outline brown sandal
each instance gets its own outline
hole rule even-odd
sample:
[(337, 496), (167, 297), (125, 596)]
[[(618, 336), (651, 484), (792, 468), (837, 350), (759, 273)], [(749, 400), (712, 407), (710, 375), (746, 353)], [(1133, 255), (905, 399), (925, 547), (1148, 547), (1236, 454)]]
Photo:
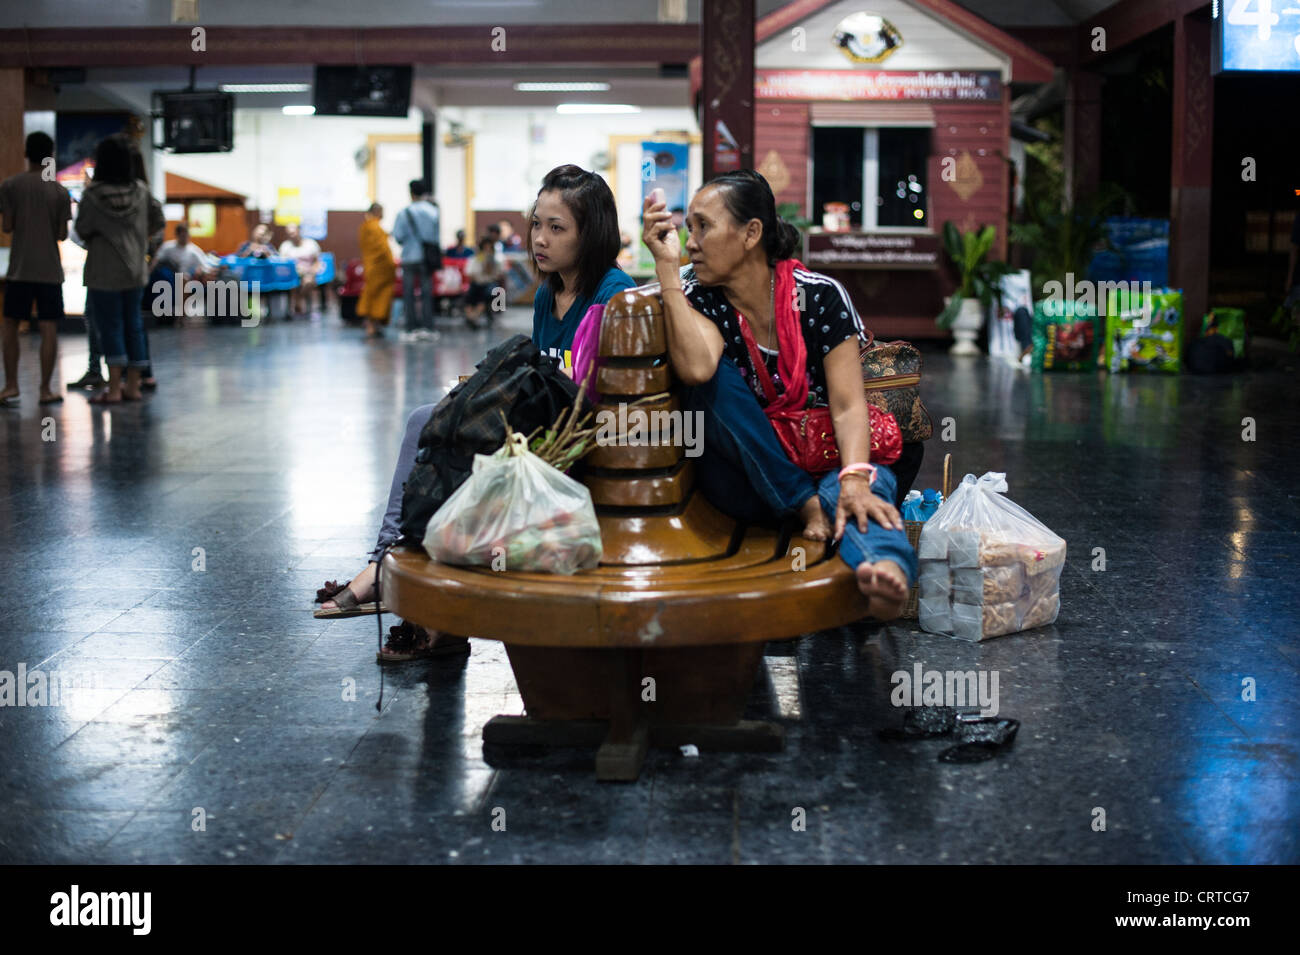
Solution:
[[(378, 663), (392, 663), (448, 656), (467, 656), (471, 652), (468, 638), (428, 631), (408, 621), (404, 621), (399, 625), (390, 628), (389, 636), (382, 650), (375, 655)], [(437, 640), (439, 636), (446, 638), (443, 642), (430, 645), (429, 641)]]
[(376, 614), (382, 612), (388, 612), (388, 607), (381, 607), (374, 601), (361, 603), (348, 585), (341, 585), (335, 581), (326, 581), (324, 587), (318, 589), (315, 602), (323, 604), (326, 600), (332, 600), (337, 606), (333, 609), (322, 608), (314, 611), (314, 617), (337, 619)]

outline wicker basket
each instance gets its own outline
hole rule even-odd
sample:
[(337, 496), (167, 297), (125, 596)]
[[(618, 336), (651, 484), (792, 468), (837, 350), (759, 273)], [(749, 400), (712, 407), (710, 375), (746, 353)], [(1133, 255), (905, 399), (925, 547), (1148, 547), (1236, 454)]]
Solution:
[[(918, 615), (918, 585), (914, 584), (910, 590), (908, 597), (901, 614), (901, 618), (908, 619), (916, 619)], [(909, 542), (914, 549), (919, 549), (920, 536), (925, 522), (919, 521), (903, 521)], [(951, 492), (951, 453), (944, 456), (941, 491), (946, 502)]]

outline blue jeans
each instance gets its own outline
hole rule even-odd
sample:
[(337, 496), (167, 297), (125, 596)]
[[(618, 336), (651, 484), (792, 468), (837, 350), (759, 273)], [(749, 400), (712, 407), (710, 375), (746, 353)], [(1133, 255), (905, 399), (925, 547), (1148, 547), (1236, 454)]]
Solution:
[(142, 291), (139, 287), (123, 290), (87, 289), (101, 348), (108, 368), (128, 366), (135, 368), (145, 368), (149, 363), (144, 341), (143, 322), (140, 310)]
[[(698, 486), (712, 505), (735, 519), (751, 521), (785, 517), (795, 514), (815, 493), (833, 524), (840, 495), (836, 470), (816, 479), (789, 460), (765, 414), (732, 360), (723, 356), (712, 380), (683, 390), (684, 409), (703, 412), (704, 438), (702, 455), (695, 461)], [(863, 562), (887, 560), (897, 564), (913, 584), (917, 574), (917, 557), (904, 531), (888, 529), (870, 520), (865, 534), (850, 519), (839, 544), (839, 555), (851, 569)], [(895, 497), (895, 477), (888, 467), (879, 466), (872, 493), (892, 505)]]
[(398, 459), (391, 482), (387, 506), (375, 547), (368, 557), (368, 561), (377, 561), (382, 550), (396, 542), (401, 536), (399, 527), (404, 484), (412, 469), (415, 462), (420, 434), (435, 408), (433, 403), (416, 408), (409, 416), (399, 450)]
[[(403, 283), (403, 304), (405, 315), (405, 325), (407, 332), (422, 328), (429, 330), (434, 329), (433, 308), (433, 296), (431, 275), (426, 264), (422, 262), (402, 263)], [(420, 318), (417, 322), (415, 306), (415, 294), (418, 283), (420, 291)]]
[(100, 374), (103, 355), (93, 311), (93, 303), (88, 290), (84, 310), (84, 319), (86, 323), (88, 339), (88, 371), (92, 371), (96, 374)]

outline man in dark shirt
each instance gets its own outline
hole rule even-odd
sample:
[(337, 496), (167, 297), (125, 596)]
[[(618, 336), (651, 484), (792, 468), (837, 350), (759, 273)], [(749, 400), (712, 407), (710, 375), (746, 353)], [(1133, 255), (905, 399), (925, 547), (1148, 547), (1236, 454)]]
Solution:
[(30, 319), (34, 305), (41, 334), (40, 361), (41, 365), (40, 404), (62, 402), (62, 395), (51, 392), (50, 385), (57, 354), (58, 321), (63, 317), (62, 283), (64, 278), (58, 242), (68, 237), (68, 223), (71, 217), (71, 199), (68, 190), (54, 180), (54, 141), (44, 132), (34, 132), (25, 139), (27, 170), (0, 183), (0, 213), (4, 231), (13, 235), (5, 288), (3, 353), (6, 382), (0, 394), (0, 405), (19, 398), (18, 366), (19, 358), (18, 328), (22, 321)]

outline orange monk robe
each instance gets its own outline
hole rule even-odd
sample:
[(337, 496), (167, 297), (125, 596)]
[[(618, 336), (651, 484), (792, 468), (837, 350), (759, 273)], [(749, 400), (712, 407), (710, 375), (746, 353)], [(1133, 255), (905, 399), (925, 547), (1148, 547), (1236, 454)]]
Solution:
[(359, 229), (359, 242), (364, 272), (364, 283), (362, 292), (358, 300), (356, 315), (383, 324), (388, 323), (396, 275), (396, 268), (387, 235), (378, 220), (367, 218)]

